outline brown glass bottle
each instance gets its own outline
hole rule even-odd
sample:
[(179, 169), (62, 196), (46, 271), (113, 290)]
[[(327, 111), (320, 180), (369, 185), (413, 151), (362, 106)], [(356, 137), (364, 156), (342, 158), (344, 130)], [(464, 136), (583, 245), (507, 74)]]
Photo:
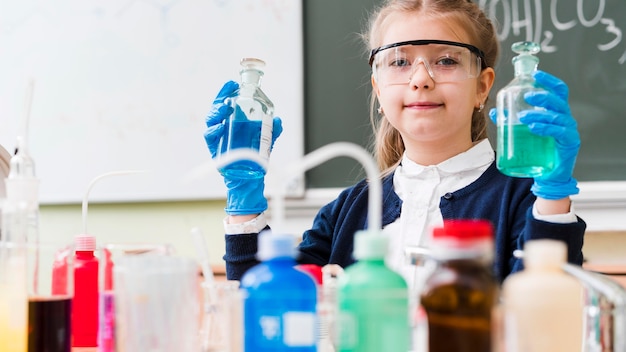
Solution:
[(421, 294), (420, 303), (427, 316), (429, 352), (446, 352), (450, 351), (461, 352), (487, 352), (492, 350), (492, 314), (496, 306), (499, 290), (498, 284), (492, 272), (493, 231), (489, 222), (473, 220), (444, 221), (444, 227), (435, 229), (433, 233), (433, 256), (438, 263), (437, 268), (427, 280)]

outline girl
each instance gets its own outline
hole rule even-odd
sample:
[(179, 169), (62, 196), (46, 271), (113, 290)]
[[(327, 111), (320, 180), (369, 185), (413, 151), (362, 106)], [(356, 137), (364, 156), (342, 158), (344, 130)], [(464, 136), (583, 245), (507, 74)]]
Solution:
[[(467, 0), (389, 0), (371, 16), (368, 32), (364, 37), (370, 51), (369, 62), (372, 68), (372, 118), (375, 128), (375, 156), (382, 172), (383, 196), (383, 233), (390, 238), (389, 264), (411, 281), (413, 277), (412, 268), (405, 263), (404, 248), (410, 246), (428, 247), (431, 228), (442, 225), (444, 219), (488, 219), (495, 227), (495, 250), (494, 271), (499, 280), (522, 268), (521, 261), (512, 254), (530, 239), (549, 238), (565, 241), (568, 245), (570, 262), (580, 264), (585, 223), (574, 214), (569, 196), (579, 192), (572, 174), (580, 142), (575, 121), (571, 115), (567, 100), (567, 86), (560, 80), (544, 72), (537, 72), (535, 77), (549, 92), (528, 94), (525, 98), (529, 104), (544, 108), (543, 112), (525, 111), (522, 120), (536, 134), (555, 137), (558, 151), (557, 168), (553, 173), (535, 179), (507, 177), (496, 169), (494, 152), (487, 140), (485, 106), (495, 78), (494, 66), (498, 53), (498, 44), (493, 25), (476, 4)], [(337, 198), (320, 210), (299, 246), (299, 262), (321, 265), (335, 263), (345, 267), (355, 262), (352, 256), (354, 233), (366, 227), (368, 182), (364, 180), (342, 192)], [(225, 178), (228, 191), (225, 225), (227, 277), (238, 280), (246, 270), (257, 263), (255, 257), (258, 232), (268, 227), (263, 212), (268, 206), (263, 194), (263, 180), (236, 180)], [(206, 142), (214, 157), (222, 130), (221, 122), (233, 111), (226, 99), (236, 94), (237, 84), (229, 81), (219, 93), (207, 120)], [(275, 139), (282, 130), (279, 118), (275, 118)]]

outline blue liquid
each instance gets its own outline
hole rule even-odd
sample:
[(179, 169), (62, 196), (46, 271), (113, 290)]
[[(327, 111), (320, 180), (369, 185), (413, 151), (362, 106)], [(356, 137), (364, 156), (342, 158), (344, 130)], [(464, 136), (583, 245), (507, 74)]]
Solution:
[(527, 125), (523, 124), (508, 125), (504, 124), (498, 127), (498, 132), (499, 136), (497, 146), (497, 168), (504, 174), (515, 177), (537, 177), (548, 173), (552, 171), (555, 165), (556, 154), (554, 138), (541, 136), (535, 134), (530, 131)]
[[(246, 119), (234, 119), (225, 123), (225, 129), (222, 142), (219, 150), (221, 155), (225, 155), (231, 150), (242, 148), (251, 149), (259, 151), (262, 121), (253, 121)], [(255, 162), (248, 160), (239, 160), (219, 169), (220, 173), (224, 176), (234, 179), (245, 179), (264, 178), (266, 171), (260, 165)]]

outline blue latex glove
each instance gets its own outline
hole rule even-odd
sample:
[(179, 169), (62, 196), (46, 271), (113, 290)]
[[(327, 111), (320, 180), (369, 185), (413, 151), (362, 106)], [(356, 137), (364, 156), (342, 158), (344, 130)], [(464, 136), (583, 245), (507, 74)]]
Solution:
[[(239, 215), (258, 214), (266, 210), (268, 206), (267, 201), (263, 194), (264, 190), (264, 178), (246, 179), (239, 179), (225, 176), (224, 180), (227, 190), (226, 213), (230, 215)], [(214, 100), (211, 110), (206, 119), (207, 129), (204, 134), (205, 140), (212, 157), (216, 158), (220, 141), (224, 131), (224, 120), (232, 114), (233, 108), (230, 104), (230, 99), (237, 96), (239, 87), (238, 83), (233, 81), (228, 81), (224, 85)], [(281, 118), (274, 117), (273, 123), (272, 144), (272, 148), (277, 138), (283, 131)]]
[[(535, 178), (531, 191), (538, 197), (552, 200), (561, 199), (578, 193), (577, 181), (572, 177), (577, 155), (580, 147), (580, 138), (576, 122), (572, 116), (568, 102), (568, 86), (561, 80), (554, 76), (542, 71), (538, 70), (533, 75), (538, 84), (542, 86), (546, 91), (527, 92), (524, 97), (526, 102), (531, 105), (544, 108), (546, 111), (534, 110), (526, 110), (519, 113), (520, 121), (528, 125), (531, 132), (543, 136), (552, 136), (555, 140), (557, 158), (555, 167), (552, 172)], [(496, 121), (496, 109), (491, 109), (489, 114), (492, 121)]]

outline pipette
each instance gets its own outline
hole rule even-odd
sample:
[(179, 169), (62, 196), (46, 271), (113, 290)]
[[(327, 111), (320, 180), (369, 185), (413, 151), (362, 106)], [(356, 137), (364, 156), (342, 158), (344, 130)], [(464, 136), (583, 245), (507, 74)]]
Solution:
[(217, 303), (217, 293), (214, 284), (215, 281), (213, 272), (210, 265), (210, 258), (207, 245), (204, 237), (201, 231), (198, 227), (194, 227), (191, 231), (192, 238), (200, 264), (204, 280), (204, 285), (208, 294), (208, 302), (205, 302), (207, 309), (212, 304)]
[(119, 171), (114, 171), (105, 173), (98, 176), (93, 179), (88, 186), (83, 198), (82, 205), (83, 234), (87, 234), (87, 223), (88, 203), (89, 195), (92, 189), (95, 185), (99, 181), (104, 178), (107, 178), (113, 176), (134, 174), (137, 173), (141, 173), (148, 172), (145, 170), (123, 170)]

